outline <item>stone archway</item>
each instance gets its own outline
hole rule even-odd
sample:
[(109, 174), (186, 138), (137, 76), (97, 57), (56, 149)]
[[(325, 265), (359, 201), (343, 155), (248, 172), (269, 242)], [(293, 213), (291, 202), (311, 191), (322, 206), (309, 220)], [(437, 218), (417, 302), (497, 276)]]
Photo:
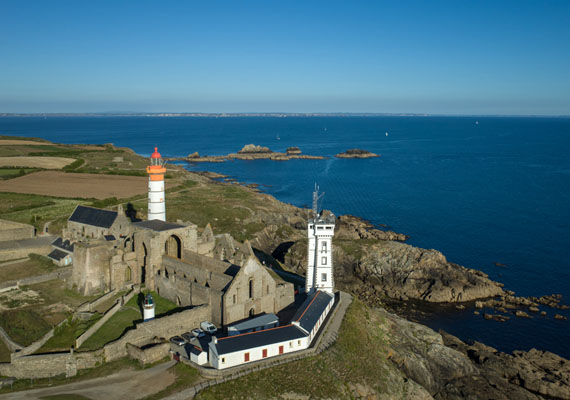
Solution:
[(255, 315), (255, 310), (253, 306), (249, 311), (249, 318), (253, 318)]
[(172, 235), (166, 240), (165, 245), (165, 254), (172, 257), (180, 259), (182, 258), (182, 243), (181, 239), (177, 236), (176, 235)]

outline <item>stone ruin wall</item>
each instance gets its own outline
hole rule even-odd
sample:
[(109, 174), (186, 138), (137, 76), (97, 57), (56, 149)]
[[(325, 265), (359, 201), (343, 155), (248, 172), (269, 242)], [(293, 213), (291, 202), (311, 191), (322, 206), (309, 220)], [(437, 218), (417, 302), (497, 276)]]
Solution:
[(26, 239), (30, 239), (35, 237), (35, 227), (31, 225), (24, 224), (5, 220), (0, 220), (0, 242), (5, 241), (19, 240)]
[[(211, 308), (208, 304), (190, 309), (168, 316), (137, 324), (135, 329), (129, 331), (121, 338), (106, 345), (103, 349), (89, 352), (72, 352), (25, 356), (20, 358), (12, 356), (11, 363), (0, 363), (0, 376), (13, 377), (19, 379), (37, 379), (64, 375), (68, 377), (75, 376), (78, 370), (97, 367), (104, 362), (114, 361), (129, 355), (128, 344), (139, 347), (165, 340), (173, 336), (181, 334), (199, 326), (200, 322), (211, 319)], [(165, 346), (147, 352), (142, 359), (156, 357), (161, 354)]]

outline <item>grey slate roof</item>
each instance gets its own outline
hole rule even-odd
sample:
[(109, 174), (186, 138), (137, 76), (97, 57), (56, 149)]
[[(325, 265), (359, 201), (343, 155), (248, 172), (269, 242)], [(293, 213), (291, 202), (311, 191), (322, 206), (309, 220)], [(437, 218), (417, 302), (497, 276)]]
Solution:
[(319, 291), (315, 291), (313, 294), (309, 295), (293, 317), (292, 321), (298, 322), (300, 326), (308, 332), (311, 332), (314, 327), (327, 306), (333, 298), (333, 296), (325, 292)]
[(275, 314), (271, 313), (269, 314), (265, 314), (258, 317), (252, 318), (240, 323), (235, 324), (228, 327), (228, 328), (233, 328), (238, 331), (244, 331), (256, 328), (265, 326), (271, 324), (278, 323), (279, 321), (278, 317)]
[(74, 244), (73, 244), (68, 240), (64, 240), (60, 237), (59, 237), (51, 243), (51, 245), (65, 251), (73, 253), (74, 249)]
[(48, 254), (48, 257), (57, 261), (59, 261), (69, 255), (68, 254), (68, 253), (58, 249), (56, 249), (54, 250)]
[(159, 220), (151, 220), (147, 221), (143, 221), (132, 224), (137, 227), (148, 229), (156, 231), (163, 231), (180, 228), (185, 226), (173, 223), (166, 222)]
[(114, 222), (118, 214), (116, 211), (105, 210), (89, 207), (78, 205), (75, 210), (69, 219), (71, 221), (94, 226), (105, 228), (110, 228)]
[(105, 235), (104, 237), (106, 241), (112, 241), (116, 240), (115, 236), (113, 235)]
[(218, 339), (216, 346), (218, 355), (231, 353), (257, 347), (265, 346), (281, 342), (296, 340), (308, 336), (297, 327), (292, 325), (284, 326), (256, 332), (242, 334)]

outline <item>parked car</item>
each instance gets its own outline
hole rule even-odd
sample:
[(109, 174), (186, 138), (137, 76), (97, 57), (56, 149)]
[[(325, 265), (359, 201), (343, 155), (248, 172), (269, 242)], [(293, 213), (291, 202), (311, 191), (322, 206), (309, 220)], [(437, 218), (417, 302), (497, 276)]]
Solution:
[(191, 332), (194, 337), (199, 338), (206, 336), (203, 330), (199, 328), (196, 328), (191, 331)]
[(194, 334), (190, 332), (186, 332), (181, 335), (182, 339), (183, 339), (188, 343), (190, 343), (191, 340), (194, 339), (195, 335)]
[(214, 335), (217, 331), (216, 327), (211, 322), (207, 321), (203, 321), (202, 323), (201, 321), (200, 327), (203, 331), (210, 334), (210, 335)]
[(182, 337), (178, 336), (173, 336), (175, 337), (171, 337), (170, 340), (171, 343), (180, 346), (184, 346), (186, 342), (185, 341)]

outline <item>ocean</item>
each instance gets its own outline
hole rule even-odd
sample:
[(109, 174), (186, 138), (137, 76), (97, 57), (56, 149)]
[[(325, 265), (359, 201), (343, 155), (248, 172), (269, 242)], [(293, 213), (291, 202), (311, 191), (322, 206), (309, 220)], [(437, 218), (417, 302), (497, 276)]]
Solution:
[[(261, 184), (260, 189), (283, 201), (299, 206), (309, 206), (315, 181), (325, 193), (322, 207), (338, 214), (352, 214), (363, 218), (376, 225), (409, 235), (409, 244), (442, 251), (451, 262), (482, 270), (520, 296), (538, 296), (560, 292), (564, 296), (563, 303), (570, 303), (570, 118), (492, 117), (240, 117), (110, 117), (0, 117), (0, 134), (39, 137), (62, 143), (110, 143), (131, 148), (139, 154), (149, 156), (156, 145), (163, 156), (185, 156), (196, 151), (203, 155), (222, 155), (237, 151), (249, 143), (270, 147), (273, 151), (283, 151), (290, 146), (298, 146), (305, 154), (328, 156), (326, 160), (296, 160), (281, 162), (267, 160), (188, 164), (189, 170), (208, 170), (232, 176), (241, 182)], [(570, 312), (545, 308), (549, 316), (526, 319), (513, 317), (505, 323), (484, 320), (470, 309), (462, 310), (446, 307), (424, 317), (421, 321), (436, 329), (441, 328), (466, 340), (478, 340), (503, 351), (535, 348), (552, 351), (566, 358), (570, 358)], [(359, 148), (382, 154), (378, 159), (335, 159), (334, 154), (352, 148)], [(554, 320), (554, 313), (566, 315), (569, 320)]]

